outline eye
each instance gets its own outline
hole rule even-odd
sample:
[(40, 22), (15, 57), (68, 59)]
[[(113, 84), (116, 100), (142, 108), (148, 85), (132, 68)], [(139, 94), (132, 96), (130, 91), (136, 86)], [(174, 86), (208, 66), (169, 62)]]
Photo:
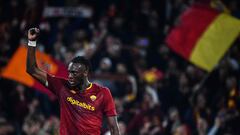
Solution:
[(77, 75), (77, 72), (75, 71), (69, 71), (69, 74), (71, 74), (75, 76)]
[(73, 75), (77, 75), (77, 72), (73, 72)]

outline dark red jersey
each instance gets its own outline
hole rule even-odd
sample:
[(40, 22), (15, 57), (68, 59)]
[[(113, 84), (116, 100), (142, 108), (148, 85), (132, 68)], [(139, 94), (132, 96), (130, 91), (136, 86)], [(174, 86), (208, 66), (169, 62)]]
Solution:
[(90, 87), (83, 92), (79, 92), (74, 90), (71, 90), (68, 86), (68, 82), (66, 79), (55, 77), (48, 75), (47, 78), (47, 86), (58, 98), (60, 106), (60, 135), (100, 135), (102, 123), (103, 116), (113, 116), (117, 115), (113, 99), (111, 94), (108, 88), (99, 85), (94, 83), (91, 83)]

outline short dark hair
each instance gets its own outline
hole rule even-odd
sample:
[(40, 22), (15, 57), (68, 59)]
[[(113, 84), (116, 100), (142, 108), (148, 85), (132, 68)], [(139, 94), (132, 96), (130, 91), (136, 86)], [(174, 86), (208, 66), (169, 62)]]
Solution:
[(69, 62), (83, 64), (85, 66), (88, 71), (90, 71), (90, 67), (91, 65), (89, 60), (83, 56), (79, 56), (75, 57)]

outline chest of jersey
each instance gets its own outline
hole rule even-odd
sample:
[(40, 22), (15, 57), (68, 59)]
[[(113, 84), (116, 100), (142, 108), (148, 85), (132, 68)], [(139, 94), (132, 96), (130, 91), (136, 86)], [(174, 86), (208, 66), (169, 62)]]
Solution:
[(101, 108), (103, 100), (103, 95), (101, 92), (93, 90), (94, 91), (84, 92), (86, 93), (75, 92), (70, 90), (68, 91), (64, 91), (61, 95), (61, 99), (60, 103), (71, 110), (79, 112), (86, 112), (90, 113), (102, 111), (102, 108)]

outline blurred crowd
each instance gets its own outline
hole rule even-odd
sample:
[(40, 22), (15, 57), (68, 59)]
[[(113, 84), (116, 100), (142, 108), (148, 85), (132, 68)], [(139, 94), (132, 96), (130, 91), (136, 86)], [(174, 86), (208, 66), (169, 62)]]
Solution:
[[(191, 0), (80, 0), (20, 0), (0, 0), (0, 70), (6, 66), (19, 45), (27, 42), (26, 31), (31, 27), (39, 27), (41, 31), (38, 49), (49, 54), (67, 65), (72, 58), (79, 55), (89, 58), (92, 62), (90, 80), (109, 87), (114, 97), (117, 110), (121, 135), (240, 135), (240, 129), (240, 38), (238, 38), (216, 68), (210, 73), (203, 71), (169, 50), (164, 40), (167, 35), (176, 22), (179, 15), (195, 1)], [(59, 121), (59, 107), (57, 101), (51, 100), (44, 94), (11, 80), (0, 78), (0, 135), (58, 135)], [(46, 7), (84, 7), (90, 9), (93, 13), (91, 17), (70, 17), (66, 16), (54, 17), (44, 17), (43, 12)], [(240, 18), (240, 4), (238, 0), (225, 0), (223, 2), (234, 16)], [(110, 134), (104, 121), (102, 131), (104, 135)], [(198, 0), (203, 2), (209, 0)]]

